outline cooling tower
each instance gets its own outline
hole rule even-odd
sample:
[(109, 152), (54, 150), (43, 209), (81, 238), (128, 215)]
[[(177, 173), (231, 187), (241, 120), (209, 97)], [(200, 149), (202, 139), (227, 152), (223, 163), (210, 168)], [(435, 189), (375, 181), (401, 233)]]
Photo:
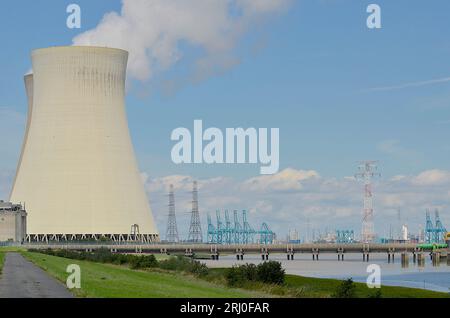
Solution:
[(10, 200), (14, 202), (24, 202), (28, 215), (28, 239), (38, 241), (50, 239), (66, 240), (97, 238), (103, 236), (116, 240), (127, 240), (138, 237), (147, 242), (159, 241), (159, 237), (139, 173), (129, 133), (124, 100), (124, 92), (128, 52), (117, 49), (94, 47), (54, 47), (32, 51), (33, 75), (26, 76), (25, 81), (29, 104), (29, 111), (25, 137)]

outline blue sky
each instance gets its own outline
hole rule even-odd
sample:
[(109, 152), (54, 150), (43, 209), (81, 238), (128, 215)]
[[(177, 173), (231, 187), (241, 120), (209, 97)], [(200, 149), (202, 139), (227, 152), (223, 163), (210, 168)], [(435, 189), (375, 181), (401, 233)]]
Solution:
[[(425, 1), (398, 0), (392, 1), (301, 0), (291, 2), (289, 8), (265, 17), (263, 21), (249, 27), (239, 38), (228, 53), (239, 62), (232, 67), (197, 82), (192, 79), (190, 71), (200, 49), (185, 42), (178, 45), (184, 57), (165, 70), (157, 71), (144, 83), (131, 78), (127, 104), (131, 132), (141, 170), (154, 179), (174, 175), (188, 175), (194, 178), (233, 178), (239, 182), (259, 175), (259, 165), (177, 166), (171, 162), (170, 153), (173, 144), (170, 140), (170, 132), (179, 126), (192, 129), (193, 119), (202, 119), (206, 127), (280, 127), (280, 169), (314, 170), (324, 179), (340, 179), (355, 174), (357, 161), (368, 159), (380, 160), (380, 168), (385, 182), (398, 175), (413, 177), (432, 169), (445, 172), (450, 170), (450, 81), (431, 83), (427, 81), (450, 77), (449, 2), (445, 0)], [(22, 77), (30, 68), (29, 52), (35, 48), (59, 45), (71, 45), (74, 37), (96, 27), (106, 12), (121, 10), (121, 1), (18, 1), (3, 1), (0, 13), (0, 37), (3, 44), (0, 53), (0, 107), (3, 111), (3, 143), (0, 169), (6, 176), (14, 171), (20, 148), (26, 108)], [(82, 30), (70, 30), (65, 25), (67, 4), (77, 2), (82, 10)], [(366, 6), (374, 2), (382, 7), (382, 30), (369, 30), (366, 26)], [(425, 199), (424, 204), (448, 207), (449, 195), (444, 192), (439, 200)], [(168, 93), (165, 88), (168, 81), (180, 82), (180, 86)], [(3, 185), (3, 196), (7, 191)]]

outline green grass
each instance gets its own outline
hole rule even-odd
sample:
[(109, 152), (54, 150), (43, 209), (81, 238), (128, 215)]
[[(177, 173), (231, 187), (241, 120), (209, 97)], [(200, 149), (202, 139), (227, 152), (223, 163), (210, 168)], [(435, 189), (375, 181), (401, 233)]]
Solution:
[[(226, 288), (225, 268), (218, 268), (210, 269), (208, 275), (202, 279), (181, 273), (169, 272), (155, 269), (146, 271), (132, 270), (126, 267), (114, 265), (72, 260), (38, 253), (22, 252), (24, 256), (45, 270), (51, 275), (64, 282), (68, 274), (64, 271), (68, 264), (80, 264), (82, 275), (82, 290), (75, 290), (75, 295), (83, 297), (99, 297), (103, 298), (116, 297), (134, 297), (143, 298), (160, 297), (183, 298), (197, 298), (201, 297), (220, 298), (234, 297), (239, 298), (281, 297), (326, 298), (331, 297), (341, 283), (342, 280), (313, 278), (291, 275), (286, 275), (284, 286), (271, 285), (255, 282), (244, 283), (239, 289)], [(381, 291), (382, 298), (449, 298), (450, 294), (419, 289), (389, 286), (382, 286)], [(375, 294), (376, 289), (369, 289), (364, 283), (355, 283), (356, 297), (365, 298)], [(0, 264), (2, 254), (0, 249)]]
[(2, 273), (2, 269), (4, 264), (5, 256), (7, 252), (18, 252), (25, 251), (25, 249), (18, 247), (0, 247), (0, 274)]
[(18, 252), (25, 251), (27, 250), (21, 247), (0, 247), (0, 253), (14, 252)]
[(1, 250), (0, 252), (0, 274), (2, 273), (3, 263), (4, 265), (5, 252), (4, 254)]
[[(331, 279), (312, 278), (294, 275), (285, 275), (285, 286), (277, 286), (258, 283), (248, 283), (241, 287), (261, 291), (283, 297), (316, 298), (330, 298), (342, 282), (341, 280)], [(450, 298), (449, 293), (444, 293), (412, 288), (389, 286), (381, 286), (382, 298)], [(217, 282), (225, 284), (224, 274), (226, 270), (225, 268), (215, 268), (210, 270), (206, 279), (212, 282)], [(365, 283), (354, 283), (356, 287), (356, 297), (365, 298), (375, 294), (376, 289), (369, 289)]]
[[(286, 286), (289, 288), (293, 288), (302, 289), (308, 297), (331, 297), (331, 295), (342, 282), (342, 280), (311, 278), (293, 275), (286, 275)], [(450, 295), (446, 293), (437, 292), (419, 289), (391, 286), (381, 286), (381, 293), (383, 298), (450, 298)], [(356, 287), (356, 297), (367, 297), (375, 293), (377, 289), (369, 289), (365, 283), (354, 283)]]
[(81, 269), (81, 290), (75, 290), (74, 295), (82, 297), (107, 298), (121, 297), (128, 298), (150, 298), (159, 297), (164, 298), (168, 297), (173, 298), (200, 298), (204, 297), (213, 298), (248, 298), (267, 297), (268, 295), (263, 293), (237, 289), (232, 289), (221, 286), (183, 274), (162, 272), (163, 271), (139, 271), (116, 265), (95, 263), (86, 261), (79, 261), (36, 253), (28, 252), (23, 252), (23, 255), (35, 264), (45, 270), (52, 276), (63, 282), (65, 282), (68, 275), (65, 270), (69, 264), (78, 264)]

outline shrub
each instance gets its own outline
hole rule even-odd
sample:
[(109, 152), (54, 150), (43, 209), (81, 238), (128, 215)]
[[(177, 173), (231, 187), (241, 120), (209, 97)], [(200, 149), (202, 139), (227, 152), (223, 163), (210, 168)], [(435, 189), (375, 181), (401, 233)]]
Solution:
[(188, 272), (189, 272), (197, 276), (201, 276), (200, 277), (208, 275), (209, 271), (208, 267), (204, 264), (197, 261), (192, 261), (188, 270)]
[(355, 298), (355, 291), (356, 287), (352, 279), (350, 277), (349, 279), (342, 281), (340, 285), (337, 288), (335, 292), (332, 296), (336, 298)]
[(206, 276), (208, 273), (208, 267), (204, 264), (203, 264), (198, 261), (187, 258), (183, 256), (178, 256), (176, 257), (170, 257), (169, 259), (159, 262), (159, 267), (162, 269), (176, 271), (182, 271), (186, 272), (191, 273), (198, 276)]
[(117, 254), (113, 253), (108, 249), (99, 249), (92, 252), (80, 252), (68, 250), (36, 250), (30, 249), (31, 252), (37, 252), (49, 255), (78, 260), (84, 260), (102, 263), (109, 263), (119, 265), (123, 265), (128, 264), (133, 269), (137, 269), (154, 268), (158, 267), (162, 269), (174, 271), (182, 271), (191, 273), (197, 276), (205, 276), (210, 272), (206, 265), (194, 260), (192, 260), (183, 256), (172, 257), (167, 260), (160, 262), (157, 261), (154, 255), (142, 255), (142, 256), (126, 254)]
[(120, 261), (128, 263), (132, 269), (136, 269), (153, 268), (158, 266), (158, 263), (154, 255), (141, 256), (129, 255), (128, 258), (124, 259), (125, 258), (120, 258)]
[(257, 267), (257, 277), (258, 281), (260, 281), (264, 283), (280, 285), (284, 284), (285, 276), (285, 271), (282, 267), (280, 262), (273, 261), (269, 261), (259, 264)]
[(189, 265), (190, 260), (182, 256), (177, 256), (175, 257), (170, 257), (169, 259), (162, 261), (159, 263), (159, 267), (162, 269), (176, 271), (182, 271), (186, 269)]
[(234, 266), (226, 270), (225, 275), (228, 285), (235, 287), (239, 286), (247, 282), (261, 282), (263, 283), (280, 285), (284, 284), (285, 275), (285, 271), (281, 268), (281, 263), (273, 261), (261, 263), (257, 267), (253, 264), (247, 264), (238, 266)]
[(242, 284), (245, 281), (242, 275), (241, 274), (240, 267), (238, 266), (234, 266), (232, 267), (227, 269), (225, 273), (225, 277), (228, 285), (232, 287), (235, 287)]

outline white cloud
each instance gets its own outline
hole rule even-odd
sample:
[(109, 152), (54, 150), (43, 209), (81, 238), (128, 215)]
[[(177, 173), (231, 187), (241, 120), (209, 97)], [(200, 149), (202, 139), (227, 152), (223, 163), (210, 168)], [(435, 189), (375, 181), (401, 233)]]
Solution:
[(425, 171), (421, 173), (412, 179), (412, 183), (415, 185), (422, 186), (432, 186), (448, 184), (450, 185), (450, 172), (441, 170), (433, 169), (435, 170), (431, 170)]
[(389, 139), (390, 140), (385, 140), (377, 144), (377, 149), (382, 152), (393, 157), (406, 159), (409, 161), (420, 161), (424, 156), (420, 153), (411, 149), (404, 147), (399, 140)]
[(302, 181), (304, 181), (313, 178), (318, 178), (319, 174), (315, 171), (296, 170), (294, 169), (288, 168), (276, 174), (270, 175), (259, 176), (248, 180), (243, 183), (242, 187), (249, 190), (254, 191), (281, 191), (298, 190), (302, 189)]
[(198, 80), (229, 68), (238, 63), (233, 51), (237, 46), (241, 38), (256, 24), (262, 19), (269, 17), (284, 10), (292, 0), (195, 0), (191, 1), (179, 0), (123, 0), (121, 12), (110, 12), (105, 14), (101, 22), (93, 29), (76, 36), (73, 40), (74, 45), (91, 45), (115, 47), (130, 51), (129, 68), (129, 74), (132, 78), (142, 81), (148, 80), (158, 71), (163, 71), (168, 69), (191, 53), (186, 51), (186, 45), (201, 52), (194, 59), (193, 64), (195, 69), (191, 80)]

